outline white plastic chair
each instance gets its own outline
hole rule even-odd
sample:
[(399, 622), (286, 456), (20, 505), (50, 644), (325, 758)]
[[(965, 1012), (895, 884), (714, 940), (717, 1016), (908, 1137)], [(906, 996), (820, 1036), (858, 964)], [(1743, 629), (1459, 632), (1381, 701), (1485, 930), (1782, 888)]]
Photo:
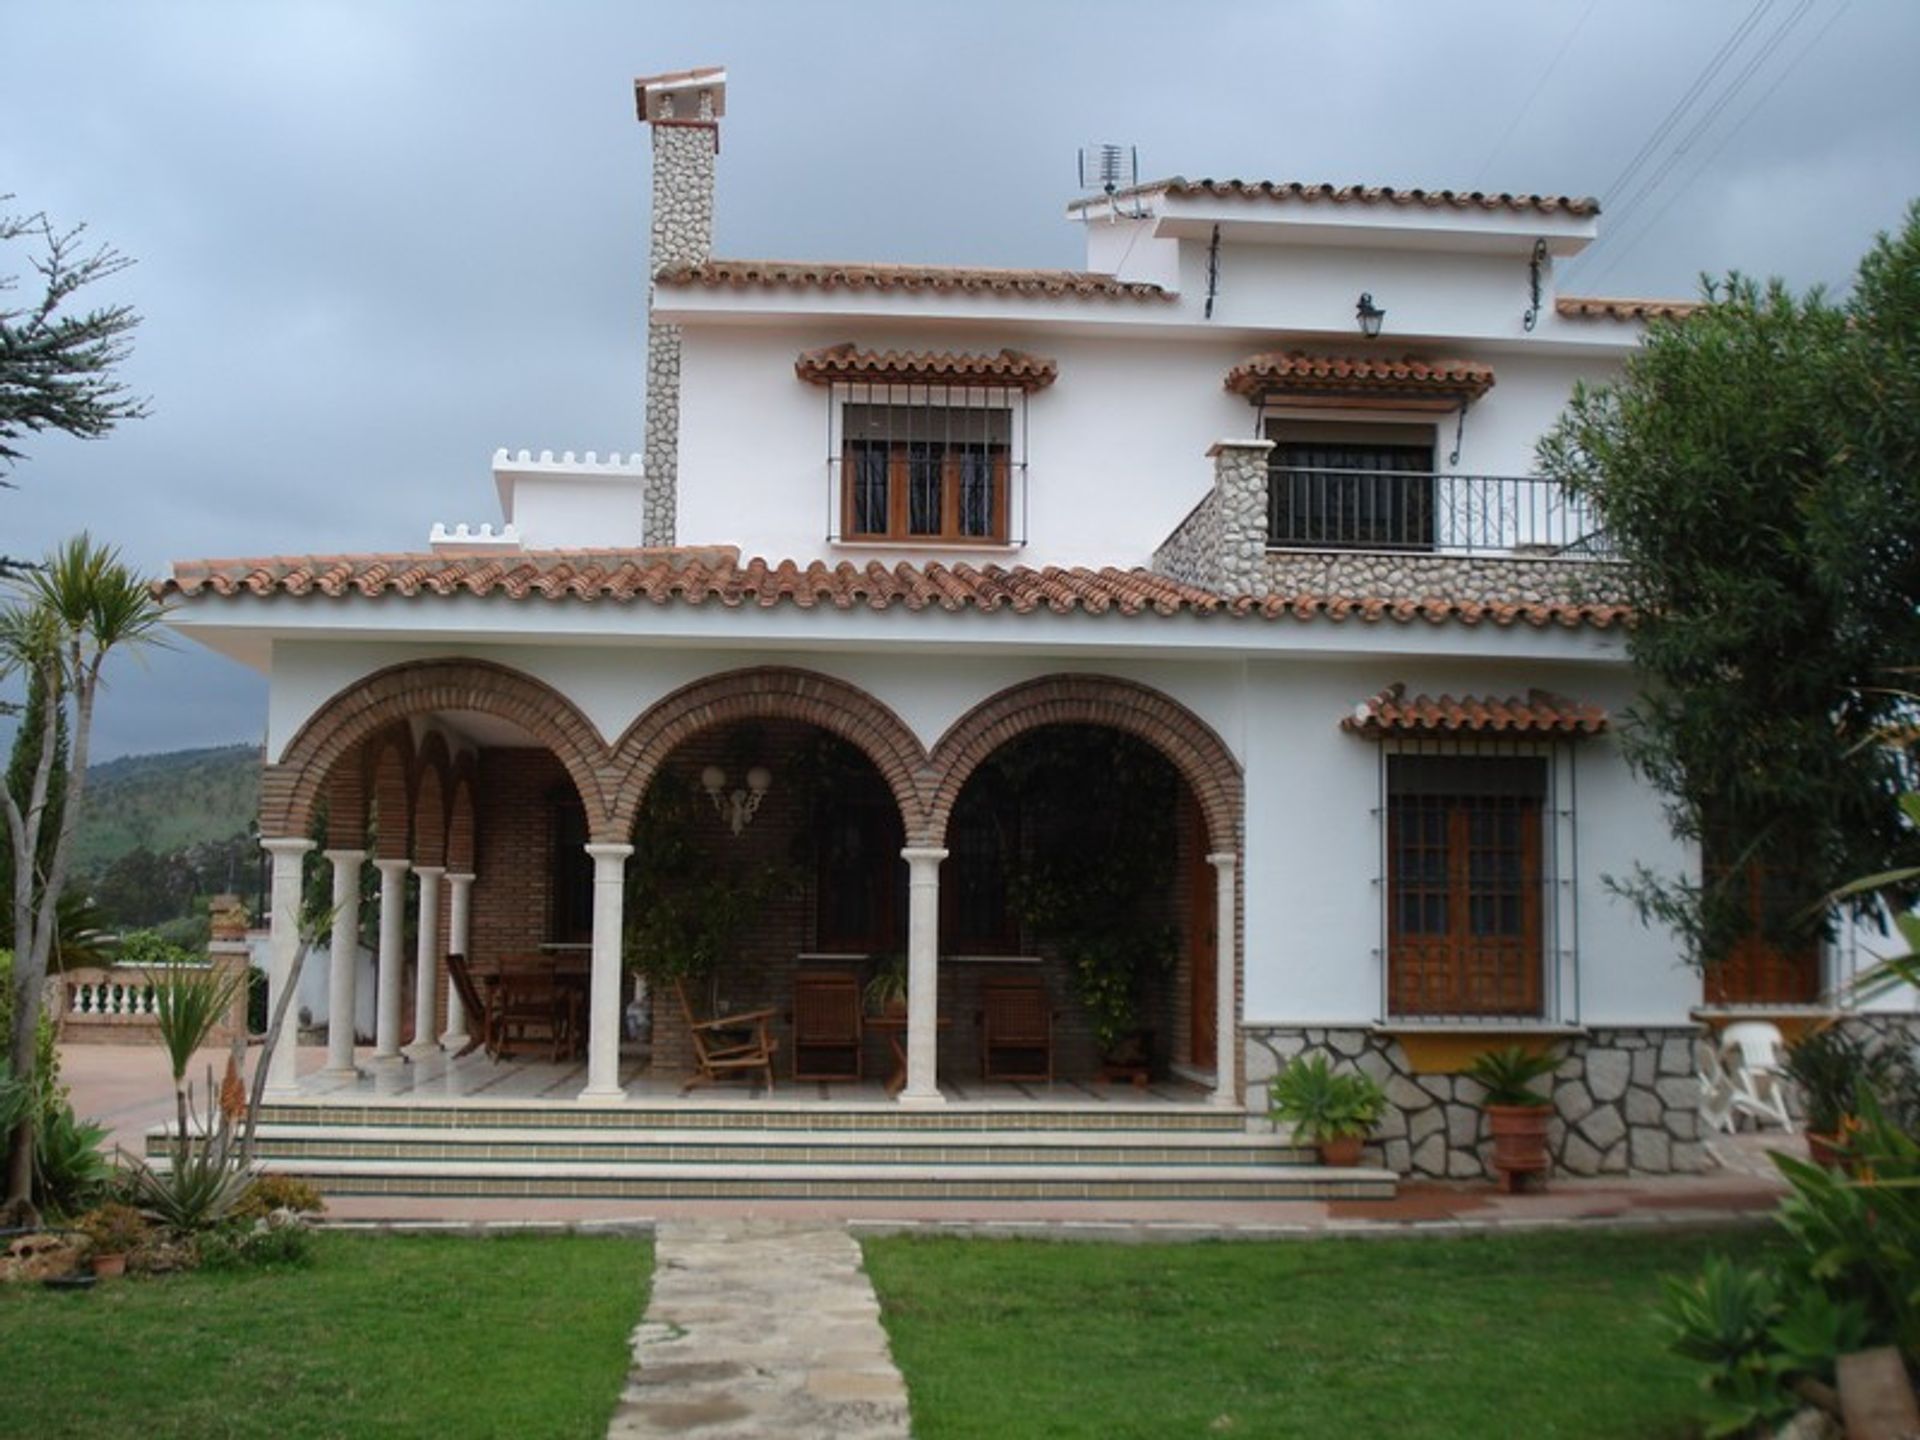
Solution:
[(1737, 1113), (1749, 1115), (1758, 1125), (1776, 1124), (1789, 1134), (1797, 1130), (1787, 1099), (1786, 1080), (1781, 1066), (1784, 1038), (1778, 1027), (1768, 1021), (1743, 1021), (1728, 1025), (1721, 1035), (1721, 1061), (1735, 1092), (1732, 1104)]
[(1737, 1128), (1735, 1109), (1736, 1088), (1721, 1060), (1720, 1054), (1711, 1041), (1702, 1040), (1696, 1043), (1697, 1078), (1701, 1091), (1699, 1111), (1702, 1124), (1712, 1130), (1733, 1134)]

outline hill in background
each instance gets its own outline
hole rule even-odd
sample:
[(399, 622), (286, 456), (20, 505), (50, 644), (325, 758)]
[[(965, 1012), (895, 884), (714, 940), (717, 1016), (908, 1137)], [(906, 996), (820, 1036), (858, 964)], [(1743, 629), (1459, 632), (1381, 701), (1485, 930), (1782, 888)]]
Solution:
[(140, 847), (160, 855), (244, 834), (257, 818), (263, 751), (258, 745), (234, 745), (120, 758), (91, 767), (74, 859), (76, 871), (96, 871)]

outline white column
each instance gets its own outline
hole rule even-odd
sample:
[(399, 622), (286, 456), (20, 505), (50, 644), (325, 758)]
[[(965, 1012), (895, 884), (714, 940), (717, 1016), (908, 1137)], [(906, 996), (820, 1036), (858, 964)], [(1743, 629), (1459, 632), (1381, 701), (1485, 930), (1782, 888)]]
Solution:
[(409, 860), (380, 858), (374, 862), (381, 874), (377, 990), (375, 1060), (390, 1061), (399, 1058), (402, 957), (404, 934), (405, 875), (410, 865)]
[[(299, 928), (303, 899), (302, 859), (314, 842), (303, 838), (278, 838), (261, 841), (271, 858), (269, 1018), (277, 1012), (291, 980), (294, 959), (299, 947)], [(266, 1089), (269, 1096), (284, 1096), (297, 1092), (297, 1012), (289, 1006), (287, 1022), (271, 1058)]]
[(415, 866), (415, 873), (419, 878), (418, 908), (416, 924), (416, 980), (414, 1042), (406, 1052), (415, 1059), (438, 1053), (437, 1024), (438, 1019), (437, 990), (439, 951), (439, 919), (440, 881), (446, 870), (439, 866)]
[[(449, 931), (447, 949), (450, 954), (462, 955), (469, 959), (471, 900), (470, 889), (476, 877), (470, 873), (448, 873), (445, 878), (449, 897)], [(470, 1038), (467, 1027), (469, 1018), (458, 991), (450, 989), (447, 1002), (448, 1026), (441, 1043), (449, 1052), (456, 1052), (465, 1047)]]
[(631, 844), (588, 843), (584, 848), (594, 862), (593, 919), (592, 924), (587, 1085), (578, 1098), (585, 1103), (623, 1098), (624, 1092), (619, 1080), (619, 1045), (622, 1018), (621, 989), (625, 863), (635, 850)]
[(363, 849), (325, 851), (332, 866), (332, 897), (333, 911), (330, 944), (328, 1052), (327, 1075), (350, 1077), (358, 1073), (354, 1064), (355, 996), (359, 933), (360, 868), (367, 855)]
[(1225, 1107), (1237, 1104), (1236, 1086), (1239, 1052), (1236, 995), (1236, 856), (1231, 852), (1206, 855), (1206, 859), (1216, 870), (1216, 929), (1217, 933), (1216, 980), (1216, 1083), (1211, 1103)]
[(939, 865), (949, 855), (946, 849), (909, 847), (900, 852), (909, 865), (907, 1081), (898, 1098), (901, 1104), (928, 1105), (945, 1103), (937, 1083), (937, 1048)]

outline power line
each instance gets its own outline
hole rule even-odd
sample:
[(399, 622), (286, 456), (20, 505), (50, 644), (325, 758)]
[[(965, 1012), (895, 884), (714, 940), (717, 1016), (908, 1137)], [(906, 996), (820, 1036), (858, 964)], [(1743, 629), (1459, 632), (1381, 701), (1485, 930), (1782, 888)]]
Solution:
[(1653, 196), (1667, 177), (1770, 58), (1813, 6), (1815, 0), (1798, 0), (1797, 5), (1727, 84), (1699, 118), (1627, 201), (1612, 215), (1614, 226), (1624, 227), (1626, 220)]
[(1592, 278), (1595, 283), (1605, 279), (1646, 239), (1682, 195), (1689, 193), (1694, 179), (1713, 164), (1739, 134), (1821, 42), (1850, 7), (1852, 0), (1842, 0), (1823, 25), (1792, 58), (1762, 94), (1748, 107), (1715, 147), (1694, 166), (1683, 182), (1657, 211), (1642, 224), (1629, 243), (1615, 253), (1607, 266)]
[(1522, 103), (1469, 182), (1470, 188), (1478, 189), (1483, 178), (1495, 159), (1510, 139), (1541, 93), (1597, 5), (1599, 0), (1588, 0), (1588, 4), (1576, 21)]
[(1622, 171), (1602, 193), (1603, 208), (1610, 206), (1621, 190), (1655, 152), (1704, 88), (1710, 84), (1760, 18), (1773, 4), (1775, 0), (1756, 0), (1754, 7), (1715, 53)]

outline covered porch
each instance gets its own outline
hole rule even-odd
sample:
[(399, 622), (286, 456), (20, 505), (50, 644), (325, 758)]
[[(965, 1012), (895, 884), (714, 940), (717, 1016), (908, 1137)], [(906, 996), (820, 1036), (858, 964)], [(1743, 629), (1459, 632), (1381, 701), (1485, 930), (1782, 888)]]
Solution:
[[(347, 687), (307, 720), (266, 778), (262, 829), (272, 861), (272, 981), (282, 987), (297, 947), (297, 917), (330, 908), (335, 955), (377, 936), (377, 1021), (370, 1054), (346, 1026), (332, 1026), (325, 1071), (302, 1080), (277, 1056), (269, 1093), (278, 1103), (409, 1094), (608, 1106), (676, 1102), (695, 1065), (689, 1019), (757, 1011), (775, 1043), (774, 1081), (711, 1088), (687, 1104), (966, 1106), (970, 1103), (1236, 1105), (1238, 767), (1211, 731), (1162, 694), (1109, 677), (1049, 676), (985, 698), (930, 749), (873, 696), (820, 673), (769, 667), (723, 672), (669, 693), (609, 745), (568, 698), (524, 674), (474, 659), (396, 665)], [(1140, 817), (1111, 802), (1133, 787), (1150, 793), (1151, 866), (1137, 918), (1165, 942), (1137, 988), (1140, 1064), (1111, 1083), (1112, 1018), (1098, 1014), (1070, 946), (1035, 926), (1020, 888), (1065, 883), (1046, 860), (1078, 850), (1083, 872), (1100, 870), (1107, 834), (1132, 830)], [(543, 1064), (458, 1054), (482, 1033), (448, 975), (449, 953), (484, 971), (510, 961), (577, 975), (576, 1019)], [(801, 992), (824, 975), (863, 995), (851, 1051), (831, 1084), (801, 1058)], [(1050, 1013), (1042, 1063), (1007, 1080), (990, 1059), (989, 991), (1021, 979)], [(869, 987), (895, 965), (904, 976), (904, 1014), (883, 1017)], [(353, 966), (333, 967), (330, 1013), (355, 1014)], [(672, 923), (689, 902), (726, 917), (724, 925)], [(1083, 811), (1077, 833), (1059, 817)]]

